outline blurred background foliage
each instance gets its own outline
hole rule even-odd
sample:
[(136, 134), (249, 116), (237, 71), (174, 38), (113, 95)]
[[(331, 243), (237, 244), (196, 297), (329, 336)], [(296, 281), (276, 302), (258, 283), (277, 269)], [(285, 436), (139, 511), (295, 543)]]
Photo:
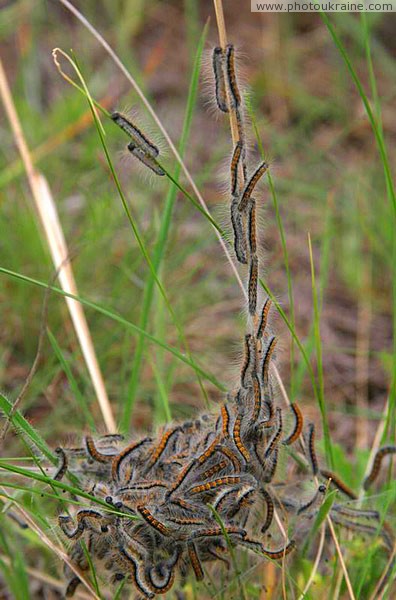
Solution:
[[(356, 444), (366, 448), (384, 407), (392, 372), (392, 316), (395, 308), (392, 293), (394, 217), (386, 195), (382, 166), (364, 107), (319, 14), (251, 14), (248, 5), (224, 1), (229, 39), (238, 47), (252, 114), (266, 155), (270, 160), (286, 239), (293, 286), (295, 330), (313, 353), (312, 294), (307, 234), (312, 236), (315, 265), (323, 294), (322, 331), (325, 395), (335, 440), (351, 451)], [(37, 165), (50, 182), (69, 246), (81, 296), (103, 303), (134, 323), (139, 323), (144, 286), (149, 274), (118, 199), (85, 98), (60, 78), (51, 58), (52, 48), (73, 49), (93, 96), (109, 109), (133, 108), (155, 140), (159, 137), (131, 88), (96, 41), (58, 2), (23, 1), (5, 2), (0, 13), (0, 48), (23, 128)], [(192, 65), (204, 24), (210, 16), (208, 53), (218, 39), (210, 0), (145, 1), (87, 1), (75, 3), (106, 38), (144, 90), (176, 143), (180, 138)], [(235, 378), (244, 326), (240, 292), (208, 222), (178, 193), (160, 274), (196, 360), (228, 387)], [(1, 265), (47, 283), (53, 270), (35, 213), (26, 178), (6, 119), (1, 120), (0, 173)], [(372, 15), (332, 14), (332, 20), (370, 97), (371, 84), (364, 35), (370, 35), (378, 98), (372, 98), (394, 161), (394, 140), (396, 135), (394, 15)], [(35, 357), (44, 291), (0, 276), (2, 326), (0, 334), (1, 388), (15, 398)], [(221, 187), (231, 148), (228, 123), (213, 114), (209, 64), (205, 64), (186, 151), (186, 162), (211, 210), (222, 222), (226, 198)], [(193, 371), (168, 354), (149, 344), (144, 349), (132, 426), (139, 427), (164, 419), (160, 396), (167, 395), (174, 416), (185, 416), (203, 408), (204, 401)], [(64, 368), (47, 338), (43, 359), (22, 408), (49, 439), (63, 440), (84, 430), (86, 420)], [(126, 145), (123, 136), (106, 122), (106, 139), (132, 209), (151, 253), (155, 244), (170, 183), (146, 178), (120, 150)], [(129, 388), (136, 338), (120, 326), (91, 310), (88, 319), (111, 401), (118, 419)], [(50, 300), (49, 327), (100, 430), (100, 416), (63, 300), (53, 295)], [(284, 257), (271, 194), (267, 188), (262, 193), (262, 235), (268, 283), (290, 316)], [(302, 358), (296, 352), (294, 365), (290, 365), (289, 334), (279, 318), (274, 317), (274, 327), (281, 337), (280, 370), (292, 397), (299, 398), (312, 418), (318, 415)], [(156, 294), (147, 329), (157, 337), (179, 348), (177, 334), (160, 297)], [(251, 127), (252, 155), (258, 157), (258, 147)], [(221, 397), (217, 389), (207, 386), (212, 401)], [(169, 151), (165, 162), (172, 170), (176, 164)]]

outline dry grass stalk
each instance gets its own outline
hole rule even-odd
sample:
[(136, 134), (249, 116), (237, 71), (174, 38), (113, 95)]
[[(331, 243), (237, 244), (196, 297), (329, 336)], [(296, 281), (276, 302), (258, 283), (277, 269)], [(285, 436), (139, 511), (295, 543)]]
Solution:
[[(69, 255), (65, 239), (51, 192), (45, 177), (35, 169), (12, 98), (3, 65), (0, 60), (0, 94), (15, 138), (15, 142), (22, 158), (37, 212), (44, 230), (47, 242), (55, 268), (59, 273), (59, 277), (62, 288), (65, 292), (77, 296), (78, 292), (71, 265), (68, 259)], [(107, 394), (83, 308), (80, 303), (67, 296), (66, 301), (81, 348), (91, 379), (107, 430), (111, 432), (116, 432), (116, 425), (111, 406)]]

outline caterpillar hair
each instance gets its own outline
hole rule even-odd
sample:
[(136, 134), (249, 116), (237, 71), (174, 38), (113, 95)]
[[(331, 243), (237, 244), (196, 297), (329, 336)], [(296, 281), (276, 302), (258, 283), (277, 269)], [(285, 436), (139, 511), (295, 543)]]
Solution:
[(206, 448), (204, 452), (200, 454), (197, 458), (197, 463), (201, 465), (202, 464), (208, 460), (216, 451), (217, 453), (217, 447), (220, 441), (220, 437), (218, 436), (217, 436), (210, 445)]
[(131, 122), (131, 120), (124, 115), (118, 112), (113, 112), (111, 116), (112, 120), (123, 130), (132, 138), (132, 143), (137, 147), (141, 149), (144, 153), (149, 155), (154, 158), (158, 157), (159, 153), (158, 149), (142, 132), (138, 127)]
[(177, 478), (175, 482), (166, 494), (166, 499), (169, 499), (170, 497), (183, 483), (192, 469), (197, 465), (197, 460), (195, 459), (185, 466)]
[(255, 371), (256, 359), (256, 346), (254, 338), (250, 333), (245, 336), (244, 353), (244, 360), (241, 371), (241, 385), (246, 389), (249, 387), (252, 375)]
[[(203, 537), (215, 537), (224, 535), (222, 527), (216, 527), (202, 530), (198, 530), (191, 535), (191, 540), (197, 539)], [(242, 537), (242, 538), (246, 536), (246, 531), (242, 528), (235, 526), (232, 525), (224, 527), (224, 531), (229, 535), (234, 535)]]
[(212, 63), (215, 82), (215, 96), (217, 104), (219, 110), (225, 113), (229, 112), (227, 101), (226, 89), (225, 85), (224, 64), (225, 59), (223, 49), (220, 47), (215, 47), (213, 51), (212, 59)]
[(202, 566), (198, 556), (197, 550), (194, 542), (190, 541), (187, 545), (190, 562), (194, 572), (196, 580), (200, 581), (204, 578), (204, 574)]
[(99, 441), (100, 442), (120, 442), (125, 440), (125, 436), (121, 434), (104, 434), (100, 436)]
[(241, 103), (241, 96), (238, 87), (236, 75), (235, 62), (235, 52), (233, 44), (228, 44), (226, 48), (226, 63), (227, 83), (229, 94), (231, 106), (235, 109), (239, 107)]
[(248, 225), (247, 227), (249, 244), (250, 256), (255, 255), (257, 250), (257, 236), (256, 213), (256, 202), (254, 198), (251, 198), (248, 205)]
[(352, 500), (356, 500), (357, 496), (339, 477), (329, 470), (321, 469), (320, 472), (321, 476), (329, 480), (332, 485), (333, 485)]
[(264, 458), (267, 459), (273, 453), (277, 446), (282, 434), (282, 411), (278, 406), (276, 409), (276, 414), (277, 428), (266, 449), (264, 454)]
[(241, 482), (241, 478), (238, 476), (227, 476), (210, 481), (200, 485), (195, 486), (189, 489), (187, 493), (194, 494), (198, 494), (209, 491), (221, 486), (226, 486), (233, 485), (237, 484)]
[(118, 550), (124, 562), (127, 562), (128, 566), (128, 573), (131, 577), (137, 589), (142, 593), (145, 598), (154, 598), (155, 594), (148, 589), (147, 585), (142, 580), (140, 573), (140, 566), (138, 560), (131, 554), (127, 551), (123, 545), (120, 545)]
[(256, 488), (249, 486), (239, 491), (238, 496), (232, 507), (227, 513), (227, 518), (231, 520), (235, 518), (242, 509), (250, 506), (254, 501), (254, 495), (256, 492)]
[(266, 162), (262, 162), (253, 174), (247, 183), (243, 191), (238, 207), (240, 212), (244, 212), (248, 205), (251, 195), (257, 184), (261, 178), (267, 171), (269, 166)]
[[(132, 443), (129, 445), (115, 457), (113, 458), (112, 465), (112, 477), (114, 481), (121, 479), (121, 468), (124, 461), (128, 462), (131, 458), (132, 454), (141, 449), (145, 445), (152, 442), (152, 438), (147, 438), (147, 437)], [(125, 481), (129, 481), (128, 476)]]
[(180, 427), (176, 427), (169, 430), (164, 433), (161, 438), (156, 448), (155, 448), (146, 468), (145, 473), (146, 474), (153, 468), (155, 464), (159, 461), (166, 450), (171, 439), (180, 431)]
[(240, 212), (238, 207), (239, 201), (237, 197), (233, 197), (231, 204), (231, 222), (233, 230), (234, 238), (234, 249), (236, 257), (239, 263), (243, 264), (247, 264), (247, 251), (246, 236), (245, 227), (242, 216)]
[(115, 455), (111, 455), (100, 453), (97, 449), (93, 439), (91, 436), (85, 436), (85, 442), (86, 448), (89, 455), (94, 461), (102, 463), (106, 463), (112, 461)]
[(233, 431), (233, 437), (234, 443), (239, 452), (247, 463), (250, 461), (250, 456), (249, 452), (244, 445), (241, 439), (241, 425), (242, 417), (238, 415), (235, 421)]
[(168, 528), (154, 517), (148, 508), (142, 505), (138, 505), (137, 510), (139, 513), (148, 524), (164, 536), (169, 536), (170, 532)]
[(252, 377), (253, 383), (253, 388), (254, 406), (252, 418), (253, 424), (256, 424), (261, 414), (262, 410), (262, 391), (260, 382), (259, 378), (255, 372)]
[(315, 477), (318, 473), (318, 462), (316, 454), (315, 445), (315, 426), (312, 422), (308, 425), (307, 440), (307, 445), (308, 455), (311, 467), (312, 472)]
[(274, 478), (278, 462), (279, 451), (277, 447), (273, 450), (273, 451), (270, 458), (270, 463), (266, 469), (265, 468), (264, 482), (266, 483), (270, 483)]
[(227, 457), (230, 461), (233, 466), (235, 472), (238, 473), (242, 470), (242, 466), (241, 462), (235, 454), (231, 449), (224, 445), (219, 444), (218, 448), (217, 446), (217, 451)]
[(147, 574), (146, 583), (151, 591), (155, 594), (164, 594), (174, 585), (175, 574), (173, 568), (166, 568), (165, 569), (163, 565), (161, 571), (165, 571), (165, 575), (161, 578), (165, 580), (160, 584), (158, 580), (154, 581), (155, 566), (147, 569)]
[(136, 145), (134, 142), (130, 142), (127, 147), (128, 151), (134, 156), (141, 162), (156, 174), (160, 176), (165, 176), (165, 171), (160, 167), (158, 163), (152, 155), (144, 151), (141, 147)]
[(59, 481), (63, 478), (67, 470), (68, 466), (68, 460), (67, 456), (65, 452), (61, 447), (57, 447), (54, 452), (59, 456), (59, 464), (57, 469), (54, 475), (53, 474), (53, 479)]
[(299, 437), (302, 431), (303, 427), (303, 416), (298, 404), (295, 402), (291, 403), (290, 407), (293, 412), (294, 420), (294, 427), (292, 431), (288, 437), (281, 442), (285, 445), (289, 445), (295, 442)]
[(350, 518), (362, 518), (371, 519), (379, 521), (380, 519), (380, 514), (378, 511), (374, 510), (354, 509), (350, 507), (337, 504), (333, 504), (332, 510), (336, 511), (336, 512), (346, 516)]
[(225, 461), (219, 461), (221, 462), (215, 464), (211, 467), (202, 473), (202, 477), (201, 475), (202, 480), (210, 479), (213, 476), (226, 468), (228, 464), (227, 461), (223, 460)]
[(264, 385), (268, 384), (269, 376), (269, 369), (270, 363), (277, 341), (276, 337), (272, 336), (269, 341), (262, 358), (262, 381)]
[(311, 509), (316, 506), (319, 502), (321, 503), (326, 492), (326, 486), (322, 484), (321, 483), (312, 498), (307, 502), (301, 506), (299, 508), (297, 512), (298, 516), (299, 515)]
[(261, 487), (260, 492), (264, 499), (267, 507), (266, 512), (266, 518), (261, 528), (261, 533), (265, 533), (268, 530), (272, 523), (274, 514), (274, 503), (271, 496), (268, 491)]
[(242, 155), (243, 147), (241, 141), (238, 141), (235, 146), (232, 157), (230, 170), (231, 172), (231, 193), (233, 197), (237, 196), (239, 192), (238, 175), (240, 160)]
[(129, 486), (122, 487), (117, 490), (119, 494), (126, 492), (138, 491), (149, 490), (158, 487), (167, 488), (166, 482), (153, 480), (154, 481), (135, 481)]
[(248, 290), (248, 298), (249, 314), (252, 316), (256, 314), (257, 300), (258, 271), (258, 261), (257, 256), (253, 255), (251, 258), (249, 273)]
[(230, 419), (229, 410), (226, 404), (223, 404), (221, 408), (221, 415), (222, 421), (221, 419), (222, 425), (222, 434), (224, 438), (228, 438), (229, 436), (229, 425)]
[(257, 338), (260, 339), (262, 338), (265, 332), (267, 326), (269, 313), (271, 306), (272, 302), (270, 298), (267, 298), (264, 303), (262, 308), (261, 315), (257, 331)]
[(240, 486), (237, 484), (236, 486), (220, 491), (220, 492), (212, 503), (213, 508), (219, 513), (226, 512), (223, 505), (227, 503), (232, 496), (236, 496), (239, 490), (240, 490)]
[(104, 517), (96, 511), (89, 509), (81, 509), (77, 514), (77, 525), (73, 530), (69, 527), (74, 525), (72, 519), (69, 515), (59, 515), (58, 520), (59, 525), (66, 536), (70, 539), (78, 539), (83, 533), (86, 527), (86, 519), (98, 519), (100, 520)]
[(379, 449), (376, 454), (373, 462), (371, 470), (369, 474), (364, 481), (363, 487), (366, 491), (370, 486), (377, 478), (379, 474), (383, 458), (388, 455), (396, 454), (396, 446), (392, 445), (388, 445)]
[(76, 576), (69, 580), (69, 581), (66, 587), (65, 593), (65, 597), (72, 597), (74, 594), (77, 588), (81, 583), (81, 581), (79, 577)]

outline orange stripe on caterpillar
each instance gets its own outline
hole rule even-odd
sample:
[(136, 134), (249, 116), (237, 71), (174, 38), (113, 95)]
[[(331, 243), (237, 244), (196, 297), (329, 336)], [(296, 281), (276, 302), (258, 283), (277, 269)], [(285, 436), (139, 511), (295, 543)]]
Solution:
[[(131, 455), (143, 445), (152, 441), (151, 438), (144, 438), (144, 439), (134, 442), (129, 445), (117, 455), (118, 456), (113, 457), (112, 466), (112, 477), (114, 481), (120, 478), (120, 469), (123, 461), (128, 459)], [(127, 482), (130, 479), (126, 478)]]
[(262, 338), (267, 326), (269, 313), (272, 303), (271, 299), (267, 298), (264, 303), (261, 313), (261, 316), (257, 331), (257, 338), (260, 339)]
[(195, 544), (192, 541), (187, 544), (189, 559), (192, 567), (197, 581), (201, 581), (204, 577), (204, 573), (197, 551)]
[(220, 471), (226, 468), (228, 463), (224, 460), (217, 463), (205, 471), (203, 472), (201, 477), (203, 480), (208, 479), (212, 477)]
[(138, 505), (136, 508), (139, 513), (148, 524), (150, 525), (160, 533), (165, 536), (170, 536), (170, 531), (164, 524), (157, 520), (147, 508), (142, 505)]
[(184, 467), (173, 485), (166, 494), (165, 497), (168, 498), (180, 487), (188, 475), (189, 473), (198, 463), (196, 459), (194, 459), (188, 464)]
[(276, 412), (277, 428), (266, 449), (264, 455), (264, 459), (268, 459), (277, 447), (279, 441), (282, 433), (282, 412), (280, 408), (276, 408)]
[(252, 419), (254, 424), (259, 418), (261, 413), (262, 407), (262, 391), (260, 382), (258, 377), (256, 373), (254, 373), (252, 378), (253, 382), (254, 409)]
[(93, 438), (90, 436), (85, 436), (85, 443), (88, 453), (91, 457), (94, 460), (101, 463), (106, 463), (112, 461), (115, 455), (110, 455), (104, 454), (98, 451), (95, 445)]
[(194, 486), (187, 491), (192, 494), (196, 494), (212, 490), (218, 487), (225, 485), (234, 485), (240, 483), (241, 478), (237, 476), (227, 476), (210, 481), (200, 485)]
[(198, 456), (196, 460), (197, 460), (198, 464), (202, 464), (207, 460), (217, 451), (217, 447), (221, 439), (218, 435), (215, 439), (203, 453), (199, 456)]
[(253, 255), (251, 258), (250, 263), (249, 275), (248, 284), (248, 302), (249, 314), (253, 316), (256, 312), (257, 304), (257, 297), (258, 275), (258, 261), (257, 256)]
[(165, 451), (167, 447), (168, 443), (172, 436), (180, 431), (180, 427), (176, 427), (169, 430), (164, 433), (161, 438), (159, 443), (155, 449), (150, 459), (147, 467), (146, 472), (152, 468), (159, 460)]
[(241, 199), (238, 207), (241, 212), (245, 211), (248, 205), (249, 200), (255, 187), (261, 178), (266, 172), (269, 166), (266, 162), (262, 162), (258, 167), (249, 180), (246, 185), (243, 191)]
[(235, 473), (236, 471), (238, 474), (241, 470), (242, 465), (241, 462), (234, 452), (231, 449), (224, 445), (219, 444), (217, 451), (227, 457), (231, 462), (234, 468)]
[(298, 404), (295, 402), (290, 405), (291, 410), (293, 411), (294, 419), (294, 427), (292, 431), (288, 437), (281, 442), (285, 445), (289, 445), (295, 442), (299, 437), (302, 431), (303, 427), (303, 416)]
[(227, 405), (223, 404), (221, 408), (222, 426), (222, 433), (225, 438), (229, 438), (229, 424), (230, 418)]
[(242, 142), (238, 141), (235, 146), (231, 160), (231, 164), (230, 168), (231, 174), (231, 192), (232, 196), (236, 196), (239, 190), (238, 181), (238, 173), (240, 161), (242, 153), (243, 147)]
[(269, 341), (262, 358), (262, 379), (264, 386), (268, 382), (269, 376), (269, 368), (271, 359), (277, 343), (277, 339), (274, 335)]
[(233, 431), (233, 438), (235, 445), (240, 453), (242, 455), (246, 462), (250, 462), (250, 454), (244, 445), (241, 439), (241, 433), (240, 435), (241, 427), (241, 422), (242, 420), (240, 415), (235, 420)]

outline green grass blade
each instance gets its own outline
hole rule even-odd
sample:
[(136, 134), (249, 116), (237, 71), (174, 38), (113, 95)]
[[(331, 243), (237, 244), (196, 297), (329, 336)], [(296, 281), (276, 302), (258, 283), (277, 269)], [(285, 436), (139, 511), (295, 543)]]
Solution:
[(329, 429), (326, 402), (325, 401), (324, 384), (323, 369), (322, 346), (320, 327), (320, 312), (318, 295), (315, 272), (312, 249), (311, 239), (308, 235), (310, 261), (311, 267), (311, 274), (312, 292), (314, 315), (314, 334), (316, 351), (318, 388), (318, 401), (321, 414), (324, 439), (325, 451), (327, 462), (334, 469), (334, 460)]
[[(289, 321), (292, 328), (295, 329), (295, 312), (294, 303), (293, 286), (290, 268), (289, 256), (285, 232), (281, 215), (280, 210), (278, 197), (275, 185), (269, 169), (267, 176), (275, 213), (276, 221), (280, 237), (287, 280), (288, 295), (289, 303), (290, 317)], [(251, 119), (256, 139), (260, 152), (261, 157), (264, 161), (266, 157), (264, 148), (259, 133), (255, 117), (248, 96), (246, 102), (250, 120)], [(294, 375), (295, 341), (293, 336), (291, 336), (290, 357), (290, 393), (291, 399), (295, 399), (295, 379)]]
[(326, 13), (321, 12), (320, 14), (334, 42), (342, 57), (361, 98), (374, 134), (378, 147), (383, 167), (388, 196), (393, 209), (395, 221), (396, 221), (396, 198), (392, 176), (386, 146), (380, 127), (378, 125), (365, 92), (362, 84), (352, 64), (345, 48)]
[[(79, 78), (86, 92), (86, 97), (90, 107), (105, 156), (123, 207), (141, 252), (147, 264), (169, 313), (176, 327), (180, 341), (185, 348), (187, 356), (192, 359), (190, 351), (181, 325), (176, 313), (173, 308), (163, 285), (158, 276), (157, 270), (154, 265), (150, 257), (143, 239), (136, 222), (133, 217), (119, 180), (114, 168), (105, 140), (103, 127), (99, 120), (91, 97), (80, 69), (74, 56), (74, 60), (69, 59)], [(207, 399), (198, 371), (195, 372), (201, 389), (204, 393), (205, 398)], [(128, 422), (124, 427), (125, 432), (129, 429), (130, 421), (130, 417)], [(130, 407), (130, 403), (127, 403), (127, 407)], [(124, 417), (122, 424), (124, 426)], [(172, 181), (175, 180), (171, 177)]]
[(338, 490), (332, 490), (327, 493), (325, 498), (322, 504), (319, 509), (308, 535), (303, 547), (302, 552), (303, 557), (307, 552), (311, 544), (313, 539), (329, 514), (338, 494)]
[[(393, 216), (396, 225), (396, 194), (386, 145), (382, 130), (380, 116), (377, 111), (378, 120), (376, 119), (362, 84), (350, 59), (347, 51), (326, 13), (321, 12), (321, 17), (327, 28), (335, 44), (343, 59), (347, 69), (357, 89), (367, 114), (378, 148), (383, 168), (388, 198), (393, 212)], [(390, 397), (388, 411), (386, 418), (388, 427), (396, 428), (393, 422), (396, 412), (396, 288), (394, 284), (393, 289), (393, 346), (394, 350), (393, 355), (393, 371), (390, 389)], [(369, 46), (368, 33), (365, 37), (366, 54), (369, 62), (368, 66), (369, 70), (370, 80), (375, 102), (376, 96), (376, 87), (374, 73), (372, 70), (371, 57)], [(396, 253), (396, 236), (394, 227), (393, 232), (393, 259)], [(395, 261), (393, 260), (392, 265), (392, 272), (393, 282), (395, 281), (396, 271)]]
[(307, 368), (311, 381), (312, 387), (316, 397), (318, 398), (319, 394), (314, 372), (308, 355), (304, 347), (291, 324), (286, 314), (278, 301), (275, 296), (270, 289), (262, 279), (260, 279), (260, 284), (270, 298), (282, 319), (285, 323), (291, 334), (302, 356)]
[(156, 361), (151, 361), (151, 365), (159, 394), (160, 401), (159, 405), (155, 411), (158, 423), (166, 422), (170, 422), (172, 418), (168, 395), (161, 373), (156, 364)]
[[(199, 42), (194, 63), (190, 84), (185, 117), (178, 152), (183, 159), (185, 149), (191, 126), (194, 109), (196, 103), (202, 53), (207, 34), (207, 25), (205, 27)], [(165, 252), (178, 188), (172, 184), (169, 189), (165, 202), (165, 206), (162, 215), (160, 228), (153, 255), (153, 265), (156, 272), (160, 269)], [(139, 336), (135, 348), (130, 381), (120, 428), (127, 430), (130, 421), (138, 387), (145, 342), (144, 336)], [(145, 285), (139, 327), (143, 330), (147, 329), (152, 304), (154, 296), (154, 278), (149, 274)], [(178, 182), (180, 175), (181, 167), (178, 163), (173, 177)]]
[(10, 421), (13, 427), (18, 434), (21, 434), (30, 447), (32, 445), (53, 464), (57, 465), (58, 459), (52, 452), (47, 444), (40, 435), (21, 414), (18, 410), (13, 411), (13, 405), (5, 396), (0, 393), (0, 409)]
[(47, 334), (53, 349), (59, 361), (64, 372), (65, 373), (71, 389), (78, 404), (85, 418), (85, 422), (89, 425), (91, 431), (96, 431), (96, 426), (89, 408), (89, 406), (84, 396), (80, 390), (78, 384), (66, 359), (55, 337), (49, 329), (47, 329)]
[[(49, 476), (19, 467), (15, 465), (9, 465), (6, 461), (0, 460), (0, 469), (19, 475), (23, 476), (29, 479), (37, 481), (46, 484), (50, 486), (86, 499), (93, 503), (100, 505), (109, 512), (126, 517), (125, 513), (122, 513), (111, 508), (111, 506), (103, 500), (92, 495), (79, 488), (70, 485), (62, 481), (55, 480)], [(136, 518), (132, 515), (128, 514), (128, 518)], [(28, 492), (30, 488), (26, 488)]]

